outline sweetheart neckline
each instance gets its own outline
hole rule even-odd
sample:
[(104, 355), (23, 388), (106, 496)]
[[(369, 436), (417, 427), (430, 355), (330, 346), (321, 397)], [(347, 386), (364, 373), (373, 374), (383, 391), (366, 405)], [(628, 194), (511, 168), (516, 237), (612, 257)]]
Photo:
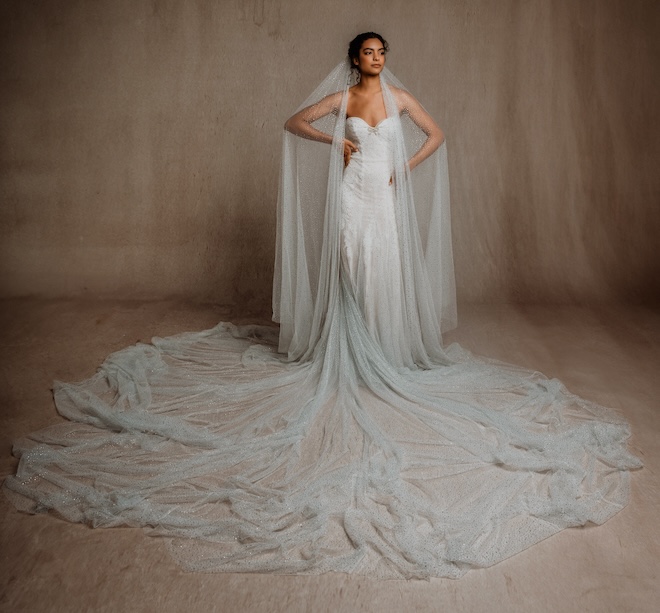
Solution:
[(391, 119), (391, 117), (387, 117), (380, 121), (374, 126), (372, 126), (365, 120), (362, 117), (358, 116), (351, 116), (346, 118), (346, 122), (350, 119), (358, 119), (364, 123), (364, 124), (370, 128), (374, 129), (378, 128), (381, 124), (389, 119)]

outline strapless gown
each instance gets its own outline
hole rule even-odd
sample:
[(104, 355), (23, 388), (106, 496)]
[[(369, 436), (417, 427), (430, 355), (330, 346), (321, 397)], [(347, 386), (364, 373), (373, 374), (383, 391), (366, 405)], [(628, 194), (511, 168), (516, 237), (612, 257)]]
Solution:
[(174, 558), (189, 570), (290, 573), (352, 572), (383, 578), (459, 577), (469, 569), (495, 563), (567, 527), (604, 522), (627, 504), (630, 470), (641, 465), (627, 450), (628, 424), (614, 412), (571, 394), (558, 382), (531, 371), (475, 357), (454, 344), (446, 349), (446, 363), (418, 369), (406, 361), (400, 264), (390, 150), (392, 118), (372, 127), (356, 117), (347, 120), (347, 135), (359, 146), (342, 178), (341, 301), (333, 316), (333, 332), (311, 361), (290, 364), (277, 353), (277, 330), (223, 323), (210, 330), (156, 339), (111, 354), (93, 378), (77, 384), (55, 384), (56, 409), (68, 420), (19, 440), (13, 450), (20, 459), (17, 474), (6, 479), (3, 490), (19, 508), (33, 512), (49, 510), (68, 520), (103, 527), (129, 525), (166, 538)]
[(403, 356), (407, 345), (404, 333), (402, 300), (398, 299), (403, 290), (395, 207), (394, 190), (392, 182), (393, 166), (391, 142), (393, 137), (393, 120), (389, 117), (373, 127), (360, 118), (351, 116), (346, 123), (346, 135), (358, 148), (345, 170), (342, 188), (342, 219), (341, 262), (363, 316), (367, 328), (392, 363), (398, 364), (406, 362)]

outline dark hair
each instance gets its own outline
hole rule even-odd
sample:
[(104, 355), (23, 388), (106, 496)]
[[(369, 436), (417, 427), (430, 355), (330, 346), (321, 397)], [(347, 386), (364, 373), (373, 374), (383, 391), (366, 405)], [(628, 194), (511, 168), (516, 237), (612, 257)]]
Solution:
[(374, 32), (366, 32), (358, 35), (349, 43), (348, 54), (351, 66), (351, 68), (357, 70), (353, 60), (355, 59), (359, 59), (359, 54), (363, 43), (369, 39), (375, 38), (380, 40), (386, 52), (389, 52), (389, 46), (386, 40), (381, 35)]

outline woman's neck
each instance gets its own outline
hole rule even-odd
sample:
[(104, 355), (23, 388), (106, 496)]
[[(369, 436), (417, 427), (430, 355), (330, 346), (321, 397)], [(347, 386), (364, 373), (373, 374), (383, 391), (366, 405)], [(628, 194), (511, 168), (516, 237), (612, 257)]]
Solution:
[(381, 88), (380, 75), (369, 75), (361, 74), (360, 79), (355, 88), (361, 91), (366, 94), (374, 93), (378, 92)]

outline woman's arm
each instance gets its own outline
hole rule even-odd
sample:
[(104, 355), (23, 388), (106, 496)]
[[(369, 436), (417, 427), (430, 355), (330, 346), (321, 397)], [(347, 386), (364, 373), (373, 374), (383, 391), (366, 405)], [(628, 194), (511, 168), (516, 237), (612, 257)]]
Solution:
[(410, 170), (416, 167), (438, 149), (445, 139), (443, 131), (439, 127), (432, 118), (412, 95), (403, 90), (395, 90), (395, 95), (400, 113), (407, 113), (413, 122), (426, 134), (427, 138), (420, 148), (411, 158), (408, 162)]
[(324, 98), (317, 103), (303, 109), (288, 119), (285, 124), (285, 130), (304, 138), (331, 144), (333, 139), (331, 135), (315, 128), (311, 124), (321, 118), (332, 113), (338, 113), (341, 102), (341, 93), (337, 92)]
[[(337, 92), (326, 97), (317, 103), (303, 109), (288, 119), (285, 125), (285, 130), (303, 138), (329, 144), (333, 142), (333, 136), (313, 127), (311, 124), (321, 118), (332, 113), (337, 114), (341, 107), (341, 93)], [(357, 147), (348, 139), (344, 139), (344, 162), (345, 166), (349, 164), (351, 154), (357, 151)]]

